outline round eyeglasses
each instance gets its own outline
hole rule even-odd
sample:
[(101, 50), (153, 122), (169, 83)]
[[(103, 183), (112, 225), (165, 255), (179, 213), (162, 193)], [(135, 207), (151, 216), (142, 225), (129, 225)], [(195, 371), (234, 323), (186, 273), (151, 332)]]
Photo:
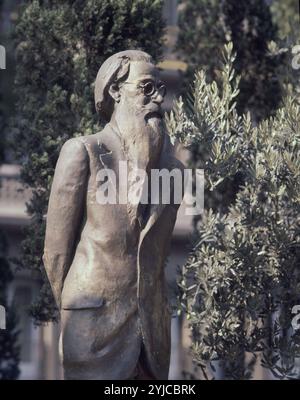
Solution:
[[(162, 82), (158, 82), (157, 84), (152, 81), (149, 81), (145, 83), (141, 83), (137, 86), (139, 87), (143, 90), (143, 94), (148, 97), (149, 97), (153, 96), (155, 92), (158, 92), (163, 98), (166, 94), (166, 87), (164, 83)], [(122, 84), (137, 84), (137, 82), (125, 82)]]

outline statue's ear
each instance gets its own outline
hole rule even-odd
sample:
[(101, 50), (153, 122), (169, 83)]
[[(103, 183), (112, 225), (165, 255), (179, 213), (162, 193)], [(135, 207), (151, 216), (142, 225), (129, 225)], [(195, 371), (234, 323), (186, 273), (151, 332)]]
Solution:
[(110, 95), (116, 103), (120, 101), (120, 92), (118, 84), (114, 83), (112, 83), (109, 88), (108, 91)]

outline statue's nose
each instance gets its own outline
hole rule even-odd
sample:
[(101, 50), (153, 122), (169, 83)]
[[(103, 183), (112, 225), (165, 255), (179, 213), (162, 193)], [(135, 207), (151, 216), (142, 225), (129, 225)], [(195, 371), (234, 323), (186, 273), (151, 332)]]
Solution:
[(152, 99), (154, 103), (159, 104), (159, 105), (163, 103), (164, 99), (164, 96), (161, 94), (157, 92), (155, 92), (157, 93), (153, 95)]

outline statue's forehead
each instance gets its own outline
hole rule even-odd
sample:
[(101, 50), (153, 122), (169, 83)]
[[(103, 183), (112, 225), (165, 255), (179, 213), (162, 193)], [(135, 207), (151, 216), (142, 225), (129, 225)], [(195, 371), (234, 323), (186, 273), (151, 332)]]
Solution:
[(132, 81), (146, 79), (158, 79), (159, 75), (159, 71), (155, 66), (154, 64), (143, 61), (133, 61), (131, 62), (130, 63), (130, 69), (129, 73), (128, 80)]

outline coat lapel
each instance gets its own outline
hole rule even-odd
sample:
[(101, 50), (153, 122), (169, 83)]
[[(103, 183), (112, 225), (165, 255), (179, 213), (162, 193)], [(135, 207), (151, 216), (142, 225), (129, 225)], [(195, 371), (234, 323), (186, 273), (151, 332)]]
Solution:
[(119, 177), (119, 161), (125, 161), (125, 156), (122, 150), (120, 139), (113, 129), (107, 124), (101, 133), (98, 139), (99, 152), (99, 156), (100, 162), (104, 168), (113, 170), (116, 176), (116, 187), (114, 184), (114, 190), (117, 192)]

